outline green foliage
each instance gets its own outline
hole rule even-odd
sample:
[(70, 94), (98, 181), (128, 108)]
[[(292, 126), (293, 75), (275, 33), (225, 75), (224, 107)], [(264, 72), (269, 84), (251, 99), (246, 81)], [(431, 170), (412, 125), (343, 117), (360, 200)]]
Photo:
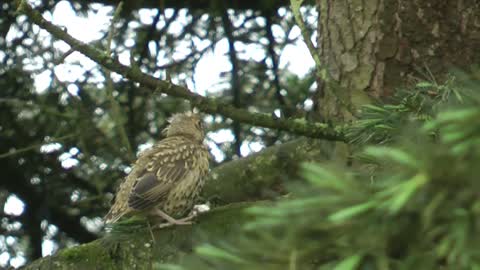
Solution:
[(371, 105), (367, 105), (363, 107), (360, 119), (347, 128), (346, 135), (352, 144), (358, 144), (373, 143), (384, 144), (390, 142), (404, 134), (400, 131), (408, 124), (420, 124), (431, 119), (438, 111), (440, 105), (444, 108), (447, 101), (451, 104), (461, 104), (468, 96), (468, 92), (464, 88), (462, 92), (452, 75), (444, 84), (440, 85), (434, 81), (430, 82), (420, 82), (412, 89), (401, 89), (396, 92), (393, 104), (378, 103)]
[[(212, 239), (210, 243), (197, 247), (194, 254), (186, 257), (177, 265), (159, 266), (160, 269), (390, 269), (480, 269), (480, 251), (479, 227), (480, 205), (478, 198), (480, 166), (480, 102), (476, 95), (467, 98), (464, 91), (457, 91), (454, 84), (432, 87), (432, 84), (421, 83), (413, 90), (398, 97), (398, 105), (368, 106), (357, 127), (351, 134), (360, 149), (352, 167), (335, 164), (303, 164), (304, 182), (290, 187), (291, 193), (271, 205), (253, 207), (245, 210), (255, 218), (243, 227), (243, 233), (231, 239)], [(364, 170), (365, 166), (373, 166), (376, 170)], [(367, 145), (374, 141), (378, 145)]]

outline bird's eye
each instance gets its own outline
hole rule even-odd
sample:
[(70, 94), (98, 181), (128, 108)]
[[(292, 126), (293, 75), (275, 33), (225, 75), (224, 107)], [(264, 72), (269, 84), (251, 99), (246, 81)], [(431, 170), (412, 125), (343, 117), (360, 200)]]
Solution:
[(196, 128), (201, 129), (203, 128), (203, 122), (200, 120), (196, 121), (195, 124)]

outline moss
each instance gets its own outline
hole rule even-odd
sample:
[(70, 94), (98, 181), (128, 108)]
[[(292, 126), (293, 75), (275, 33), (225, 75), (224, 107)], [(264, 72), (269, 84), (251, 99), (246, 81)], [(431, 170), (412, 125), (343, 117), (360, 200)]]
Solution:
[[(170, 263), (181, 260), (181, 258), (192, 251), (195, 244), (211, 239), (213, 234), (217, 238), (234, 236), (237, 230), (251, 218), (243, 210), (253, 203), (237, 203), (215, 209), (198, 217), (195, 224), (191, 226), (177, 226), (154, 231), (155, 243), (153, 244), (149, 235), (142, 231), (134, 230), (128, 233), (119, 241), (112, 245), (106, 245), (105, 242), (111, 242), (108, 236), (90, 243), (62, 250), (58, 254), (40, 259), (27, 266), (25, 269), (43, 270), (86, 269), (152, 269), (154, 264), (163, 263)], [(267, 202), (257, 202), (255, 205), (269, 203)]]
[(73, 262), (81, 260), (87, 258), (91, 258), (92, 253), (96, 255), (98, 255), (99, 250), (97, 249), (95, 245), (91, 244), (85, 244), (87, 245), (82, 245), (61, 251), (59, 254), (60, 258), (62, 258), (68, 261), (73, 261)]
[(95, 267), (90, 269), (115, 269), (114, 265), (106, 252), (99, 243), (99, 241), (95, 241), (90, 243), (62, 250), (57, 255), (46, 257), (40, 260), (38, 260), (26, 267), (25, 269), (36, 269), (40, 270), (45, 269), (88, 269), (93, 266)]

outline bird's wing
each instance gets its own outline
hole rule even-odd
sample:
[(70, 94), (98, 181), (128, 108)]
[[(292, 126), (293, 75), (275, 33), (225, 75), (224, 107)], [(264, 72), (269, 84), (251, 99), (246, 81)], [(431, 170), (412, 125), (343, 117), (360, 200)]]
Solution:
[(141, 176), (137, 178), (128, 199), (128, 206), (135, 210), (143, 210), (153, 206), (164, 198), (167, 193), (180, 181), (185, 178), (186, 174), (190, 172), (192, 168), (192, 163), (195, 146), (184, 141), (178, 141), (176, 142), (168, 140), (158, 145), (158, 150), (147, 158), (151, 159), (146, 163), (145, 171)]

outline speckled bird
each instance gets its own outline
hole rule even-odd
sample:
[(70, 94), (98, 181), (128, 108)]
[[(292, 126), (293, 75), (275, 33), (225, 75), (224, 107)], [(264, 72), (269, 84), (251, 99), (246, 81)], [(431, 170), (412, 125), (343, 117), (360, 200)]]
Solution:
[(169, 224), (179, 225), (184, 224), (191, 224), (190, 220), (193, 216), (184, 217), (192, 208), (204, 184), (204, 180), (209, 168), (209, 153), (207, 148), (203, 143), (205, 134), (201, 119), (198, 114), (188, 112), (173, 115), (169, 120), (169, 126), (162, 132), (167, 136), (151, 148), (144, 151), (133, 165), (132, 170), (120, 186), (113, 205), (104, 219), (107, 224), (116, 222), (123, 216), (138, 213), (144, 213), (148, 215), (159, 216)]

